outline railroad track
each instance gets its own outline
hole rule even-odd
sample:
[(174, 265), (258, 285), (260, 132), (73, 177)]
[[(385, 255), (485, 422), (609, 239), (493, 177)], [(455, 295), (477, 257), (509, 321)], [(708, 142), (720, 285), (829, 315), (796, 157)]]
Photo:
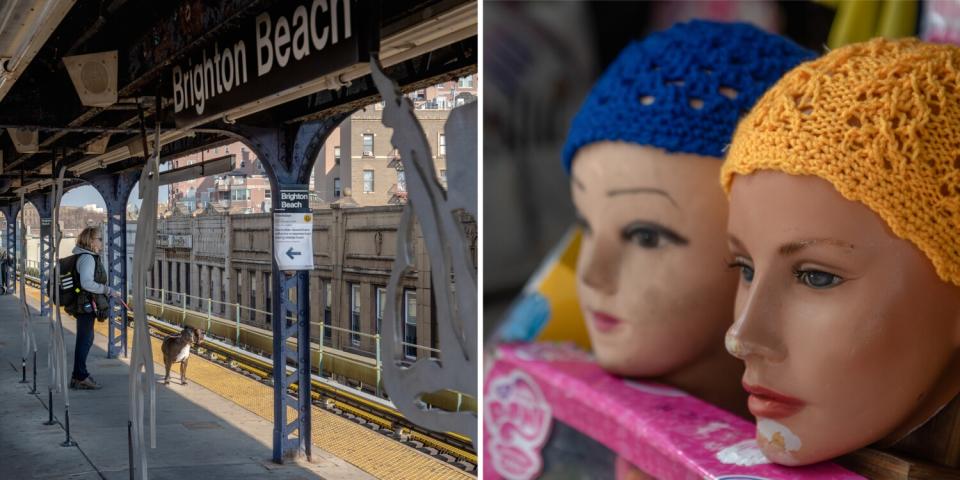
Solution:
[[(453, 433), (439, 433), (422, 428), (409, 421), (386, 400), (342, 386), (314, 374), (311, 387), (313, 405), (362, 425), (428, 455), (470, 473), (476, 473), (477, 457), (469, 438)], [(229, 344), (226, 340), (211, 335), (206, 337), (203, 347), (199, 348), (197, 354), (212, 362), (233, 370), (272, 388), (273, 360)], [(149, 321), (152, 336), (160, 339), (180, 332), (180, 326), (151, 317)], [(35, 277), (26, 275), (27, 284), (39, 289), (39, 280)], [(287, 393), (296, 394), (297, 383)], [(132, 311), (127, 314), (132, 318)]]

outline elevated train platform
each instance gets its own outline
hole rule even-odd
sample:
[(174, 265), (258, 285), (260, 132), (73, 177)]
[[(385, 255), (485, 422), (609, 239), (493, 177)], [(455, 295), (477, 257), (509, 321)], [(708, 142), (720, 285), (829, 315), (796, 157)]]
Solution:
[[(177, 479), (202, 478), (360, 479), (377, 478), (419, 479), (442, 478), (472, 478), (471, 475), (395, 441), (379, 433), (316, 407), (313, 413), (313, 460), (278, 464), (271, 461), (272, 415), (272, 388), (197, 355), (192, 356), (188, 370), (186, 386), (178, 384), (178, 370), (175, 366), (170, 385), (157, 384), (157, 448), (148, 450), (152, 477)], [(27, 383), (21, 383), (20, 307), (18, 297), (0, 295), (0, 401), (0, 447), (4, 453), (3, 478), (88, 479), (128, 479), (127, 424), (129, 363), (124, 359), (106, 359), (105, 323), (96, 325), (97, 333), (87, 366), (104, 388), (97, 391), (70, 390), (70, 435), (77, 447), (61, 447), (66, 438), (62, 394), (54, 394), (54, 425), (43, 425), (48, 420), (46, 350), (50, 331), (48, 322), (34, 311), (33, 326), (38, 345), (37, 393), (32, 395), (32, 359), (28, 359)], [(75, 323), (71, 316), (63, 315), (68, 359), (73, 355)], [(154, 339), (155, 364), (158, 382), (163, 373), (158, 339)], [(28, 303), (37, 307), (36, 291), (28, 292)]]
[[(476, 398), (476, 266), (461, 230), (460, 210), (476, 216), (476, 102), (452, 109), (455, 121), (438, 152), (450, 148), (451, 195), (445, 195), (430, 145), (412, 112), (415, 104), (400, 97), (478, 72), (477, 0), (12, 0), (0, 3), (0, 44), (14, 43), (13, 57), (0, 54), (0, 214), (4, 221), (5, 289), (13, 291), (18, 264), (25, 277), (29, 212), (39, 225), (39, 286), (27, 294), (37, 314), (32, 327), (38, 337), (38, 385), (18, 384), (22, 311), (15, 296), (0, 296), (0, 478), (470, 478), (477, 461), (470, 445), (477, 436), (476, 406), (461, 398)], [(409, 182), (409, 206), (434, 215), (412, 215), (409, 208), (397, 231), (421, 229), (431, 267), (445, 272), (417, 287), (432, 292), (440, 320), (429, 331), (440, 339), (434, 351), (418, 351), (412, 366), (404, 352), (406, 320), (399, 314), (405, 298), (400, 272), (389, 284), (383, 327), (391, 332), (372, 383), (389, 395), (390, 404), (361, 408), (349, 395), (310, 376), (338, 362), (318, 358), (312, 368), (311, 273), (315, 270), (309, 196), (306, 191), (327, 140), (350, 115), (369, 105), (397, 114), (395, 132), (410, 133), (377, 142), (394, 145)], [(269, 201), (273, 231), (294, 233), (271, 236), (269, 254), (259, 260), (270, 277), (257, 292), (271, 300), (270, 358), (222, 350), (190, 360), (189, 385), (159, 385), (156, 415), (147, 406), (153, 401), (145, 368), (159, 360), (159, 339), (179, 326), (143, 311), (148, 302), (133, 293), (146, 289), (155, 261), (160, 186), (228, 173), (236, 169), (234, 154), (172, 169), (172, 160), (240, 141), (257, 159), (273, 193)], [(106, 210), (103, 265), (111, 288), (144, 302), (132, 313), (122, 301), (110, 300), (108, 322), (96, 325), (98, 336), (88, 362), (103, 390), (73, 392), (70, 417), (63, 415), (63, 394), (54, 395), (53, 413), (60, 423), (45, 424), (51, 303), (46, 288), (54, 277), (63, 193), (90, 186), (102, 198)], [(221, 301), (249, 293), (253, 283), (220, 276)], [(66, 352), (57, 340), (54, 355), (72, 364), (73, 319), (64, 317)], [(159, 448), (144, 446), (141, 434), (127, 438), (128, 424), (135, 433), (156, 420)], [(140, 198), (136, 242), (127, 243), (127, 206)], [(345, 304), (349, 279), (332, 267), (333, 298)], [(76, 447), (60, 447), (56, 437), (72, 422)], [(452, 394), (458, 399), (451, 412), (427, 397), (433, 394)], [(446, 445), (431, 432), (457, 439), (457, 445)], [(397, 273), (410, 266), (398, 260), (390, 263)], [(398, 249), (412, 249), (399, 234)], [(127, 272), (129, 251), (138, 258)], [(236, 366), (246, 358), (246, 374)], [(429, 367), (433, 375), (413, 375)], [(136, 330), (126, 328), (133, 315)]]

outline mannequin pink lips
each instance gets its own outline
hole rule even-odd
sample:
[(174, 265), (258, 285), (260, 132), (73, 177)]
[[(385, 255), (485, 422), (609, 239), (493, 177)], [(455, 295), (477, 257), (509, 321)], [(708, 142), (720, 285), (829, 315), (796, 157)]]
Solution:
[(795, 414), (801, 410), (806, 405), (803, 401), (760, 386), (752, 385), (743, 380), (742, 386), (750, 395), (748, 399), (748, 407), (753, 416), (774, 419), (788, 417)]
[(619, 318), (606, 313), (593, 310), (591, 314), (595, 328), (601, 332), (608, 332), (614, 329), (623, 323)]

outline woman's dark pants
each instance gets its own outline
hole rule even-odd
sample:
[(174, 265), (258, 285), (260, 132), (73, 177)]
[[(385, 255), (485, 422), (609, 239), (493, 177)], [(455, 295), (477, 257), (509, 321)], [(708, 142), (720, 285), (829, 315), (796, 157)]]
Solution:
[(94, 325), (96, 313), (84, 313), (76, 316), (77, 326), (76, 342), (72, 378), (78, 381), (86, 379), (89, 375), (86, 366), (86, 360), (93, 343), (94, 337)]

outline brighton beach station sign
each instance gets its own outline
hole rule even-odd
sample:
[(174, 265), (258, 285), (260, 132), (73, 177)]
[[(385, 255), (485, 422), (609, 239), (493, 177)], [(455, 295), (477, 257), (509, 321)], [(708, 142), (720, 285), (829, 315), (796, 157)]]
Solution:
[(214, 117), (229, 110), (270, 96), (358, 63), (369, 61), (370, 15), (363, 8), (372, 2), (352, 0), (300, 0), (296, 1), (281, 1), (205, 47), (172, 66), (170, 76), (176, 123), (181, 127)]

